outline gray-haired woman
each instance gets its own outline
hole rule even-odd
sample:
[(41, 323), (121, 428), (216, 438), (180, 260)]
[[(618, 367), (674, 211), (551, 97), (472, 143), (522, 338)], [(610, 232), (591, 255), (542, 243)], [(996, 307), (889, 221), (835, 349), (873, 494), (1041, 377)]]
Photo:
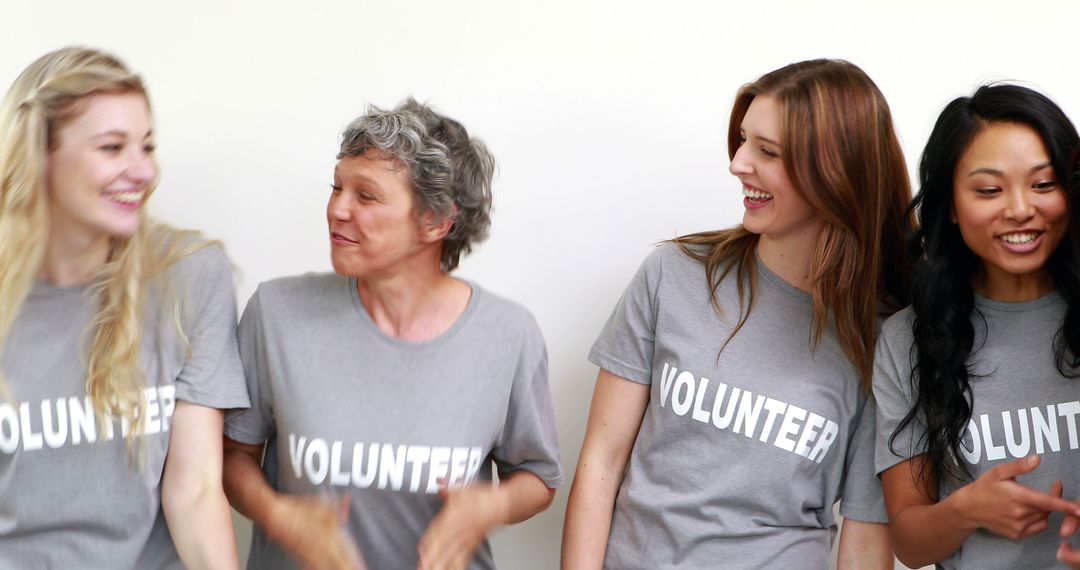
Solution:
[[(296, 276), (263, 283), (248, 304), (239, 327), (240, 348), (254, 407), (226, 418), (225, 490), (234, 506), (258, 524), (249, 562), (251, 568), (361, 567), (361, 557), (374, 568), (491, 568), (494, 564), (485, 537), (494, 526), (522, 521), (547, 508), (562, 477), (548, 382), (545, 345), (536, 322), (524, 308), (450, 275), (461, 255), (487, 235), (494, 159), (460, 124), (410, 99), (390, 112), (374, 108), (345, 128), (327, 212), (334, 273)], [(499, 470), (500, 485), (490, 485), (492, 459)]]

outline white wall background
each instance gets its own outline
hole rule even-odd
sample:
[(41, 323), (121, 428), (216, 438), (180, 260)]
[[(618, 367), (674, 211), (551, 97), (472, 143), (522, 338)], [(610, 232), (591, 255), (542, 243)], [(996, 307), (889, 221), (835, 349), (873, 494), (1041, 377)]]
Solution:
[[(583, 358), (616, 299), (652, 243), (683, 233), (736, 224), (742, 210), (738, 182), (727, 173), (725, 131), (733, 95), (740, 85), (788, 62), (816, 57), (846, 57), (867, 71), (889, 99), (902, 143), (912, 167), (939, 110), (948, 100), (990, 79), (1017, 79), (1044, 90), (1069, 112), (1080, 107), (1080, 44), (1076, 42), (1080, 5), (1068, 1), (896, 2), (825, 1), (521, 2), (487, 0), (252, 2), (190, 0), (186, 2), (0, 0), (0, 84), (8, 85), (25, 65), (47, 51), (72, 43), (113, 50), (148, 80), (155, 107), (163, 181), (150, 207), (161, 218), (223, 240), (241, 272), (237, 293), (243, 303), (260, 281), (286, 274), (330, 269), (324, 211), (340, 129), (370, 101), (388, 107), (410, 94), (433, 103), (486, 141), (499, 162), (492, 236), (462, 266), (458, 273), (525, 304), (535, 313), (547, 337), (557, 418), (568, 482), (574, 473), (596, 369)], [(568, 484), (548, 512), (495, 536), (496, 559), (504, 569), (556, 568)]]

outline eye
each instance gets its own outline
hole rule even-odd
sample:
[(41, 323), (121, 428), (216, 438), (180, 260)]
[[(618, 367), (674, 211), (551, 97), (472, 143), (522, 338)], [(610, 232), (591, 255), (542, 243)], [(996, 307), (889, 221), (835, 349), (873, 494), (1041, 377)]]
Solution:
[(1038, 182), (1033, 185), (1033, 189), (1039, 192), (1047, 192), (1052, 190), (1056, 188), (1058, 184), (1056, 180), (1049, 180), (1045, 181)]
[(762, 154), (768, 157), (773, 158), (778, 158), (780, 154), (766, 147), (762, 147), (761, 150)]
[(100, 146), (98, 149), (110, 154), (114, 154), (118, 153), (122, 150), (123, 146), (118, 143), (108, 143)]
[(976, 188), (975, 191), (977, 194), (985, 196), (991, 196), (1001, 192), (1001, 189), (996, 187), (984, 187), (982, 188)]
[(362, 201), (367, 202), (377, 201), (377, 198), (373, 195), (367, 192), (361, 191), (357, 193), (358, 198)]
[(332, 193), (336, 194), (341, 192), (342, 188), (340, 185), (335, 184), (331, 184), (331, 187)]
[(156, 150), (156, 144), (154, 143), (146, 143), (143, 147), (143, 149), (144, 153), (149, 154), (153, 154)]

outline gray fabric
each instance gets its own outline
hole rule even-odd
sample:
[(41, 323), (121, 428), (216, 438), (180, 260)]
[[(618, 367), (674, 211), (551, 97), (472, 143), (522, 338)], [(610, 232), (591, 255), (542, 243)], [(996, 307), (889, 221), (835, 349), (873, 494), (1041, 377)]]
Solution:
[[(996, 466), (1033, 454), (1041, 455), (1041, 465), (1032, 473), (1019, 477), (1018, 481), (1034, 489), (1048, 491), (1055, 478), (1063, 481), (1065, 498), (1074, 500), (1080, 497), (1080, 456), (1077, 429), (1080, 381), (1063, 378), (1055, 367), (1052, 345), (1067, 306), (1059, 294), (1054, 293), (1028, 303), (1003, 303), (976, 297), (976, 313), (973, 317), (976, 350), (968, 361), (978, 378), (972, 378), (973, 412), (961, 461), (977, 477)], [(925, 422), (899, 432), (890, 450), (889, 439), (914, 402), (911, 383), (913, 314), (909, 307), (885, 322), (878, 344), (873, 388), (878, 401), (878, 430), (875, 461), (878, 474), (907, 459), (925, 453)], [(1002, 569), (1059, 567), (1055, 557), (1059, 541), (1057, 534), (1063, 514), (1053, 515), (1048, 530), (1019, 542), (979, 529), (950, 557), (940, 563), (943, 568)], [(939, 494), (944, 499), (965, 483), (939, 477)]]
[(650, 385), (650, 399), (617, 497), (605, 563), (605, 568), (826, 568), (835, 525), (832, 507), (842, 497), (841, 514), (860, 521), (886, 521), (879, 483), (873, 475), (873, 404), (830, 330), (813, 352), (810, 348), (812, 302), (807, 294), (790, 287), (759, 262), (757, 298), (747, 321), (720, 355), (719, 349), (737, 322), (739, 310), (735, 276), (730, 274), (717, 289), (723, 317), (711, 305), (703, 267), (671, 245), (664, 245), (647, 258), (620, 300), (588, 358), (598, 366), (631, 381)]
[(160, 509), (160, 480), (169, 442), (169, 422), (177, 399), (216, 408), (247, 407), (248, 401), (235, 341), (236, 304), (230, 265), (219, 247), (208, 247), (186, 257), (169, 271), (172, 291), (185, 299), (184, 329), (190, 341), (190, 352), (178, 335), (167, 305), (152, 301), (147, 306), (166, 310), (147, 312), (140, 360), (147, 377), (147, 436), (142, 440), (145, 464), (132, 463), (119, 423), (112, 430), (96, 424), (85, 388), (86, 358), (92, 334), (85, 334), (98, 305), (89, 287), (59, 288), (37, 282), (13, 328), (4, 353), (3, 368), (16, 404), (0, 402), (0, 569), (49, 568), (181, 568), (179, 560)]
[[(441, 507), (436, 481), (444, 476), (454, 485), (491, 479), (491, 458), (503, 476), (521, 468), (536, 474), (550, 487), (558, 487), (563, 480), (548, 382), (546, 350), (538, 325), (525, 309), (472, 285), (472, 296), (465, 311), (452, 328), (431, 342), (405, 343), (384, 334), (374, 325), (358, 298), (356, 280), (332, 274), (307, 275), (264, 282), (246, 306), (239, 330), (241, 353), (253, 401), (252, 409), (227, 416), (226, 436), (245, 443), (270, 442), (264, 468), (274, 488), (292, 494), (352, 495), (348, 526), (371, 568), (416, 568), (418, 541)], [(293, 568), (295, 562), (256, 529), (248, 568)], [(493, 568), (490, 547), (484, 542), (470, 568)]]

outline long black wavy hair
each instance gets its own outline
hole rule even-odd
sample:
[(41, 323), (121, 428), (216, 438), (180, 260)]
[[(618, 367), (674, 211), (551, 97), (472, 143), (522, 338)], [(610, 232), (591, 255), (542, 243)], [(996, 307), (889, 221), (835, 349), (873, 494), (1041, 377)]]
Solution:
[[(1056, 178), (1065, 190), (1070, 222), (1066, 236), (1048, 259), (1050, 274), (1068, 306), (1053, 345), (1057, 370), (1064, 376), (1074, 378), (1080, 374), (1080, 296), (1078, 199), (1080, 188), (1069, 180), (1075, 168), (1072, 156), (1080, 141), (1077, 131), (1062, 110), (1046, 96), (1020, 85), (994, 84), (981, 86), (971, 97), (959, 97), (948, 104), (938, 118), (919, 162), (920, 189), (908, 209), (917, 213), (918, 226), (909, 245), (915, 263), (910, 294), (914, 314), (911, 382), (916, 401), (890, 438), (890, 449), (902, 429), (919, 420), (925, 423), (928, 460), (923, 467), (933, 468), (938, 477), (950, 476), (962, 481), (972, 475), (966, 465), (946, 459), (960, 457), (961, 439), (972, 414), (972, 372), (967, 362), (976, 349), (973, 313), (981, 318), (975, 308), (972, 281), (981, 261), (965, 243), (953, 218), (953, 179), (958, 162), (977, 134), (992, 123), (1014, 123), (1029, 126), (1039, 134), (1049, 155)], [(918, 480), (930, 481), (923, 472)]]

